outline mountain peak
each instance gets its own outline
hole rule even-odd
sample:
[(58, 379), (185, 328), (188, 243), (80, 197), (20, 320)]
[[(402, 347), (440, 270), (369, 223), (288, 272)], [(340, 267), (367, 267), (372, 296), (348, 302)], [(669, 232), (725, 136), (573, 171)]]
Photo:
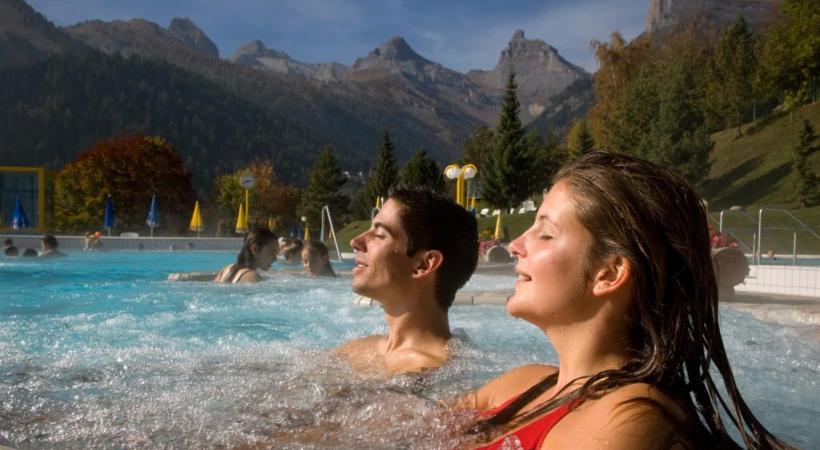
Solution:
[(368, 57), (373, 56), (377, 57), (381, 59), (401, 61), (418, 61), (426, 63), (431, 63), (414, 51), (407, 43), (403, 37), (399, 36), (393, 36), (379, 47), (373, 50)]
[(235, 53), (228, 59), (233, 62), (251, 66), (260, 66), (259, 59), (272, 60), (291, 60), (290, 56), (286, 53), (282, 51), (267, 48), (264, 43), (259, 40), (254, 40), (238, 48)]
[(219, 51), (215, 44), (209, 39), (207, 35), (188, 18), (174, 18), (169, 25), (168, 30), (174, 37), (198, 51), (219, 58)]
[(424, 66), (435, 64), (416, 53), (407, 43), (402, 36), (393, 36), (381, 45), (370, 52), (367, 57), (357, 59), (353, 66), (353, 70), (361, 70), (378, 68), (403, 71), (420, 72)]
[(521, 29), (517, 29), (514, 33), (510, 40), (510, 42), (520, 41), (524, 41), (525, 39), (525, 35), (523, 30)]

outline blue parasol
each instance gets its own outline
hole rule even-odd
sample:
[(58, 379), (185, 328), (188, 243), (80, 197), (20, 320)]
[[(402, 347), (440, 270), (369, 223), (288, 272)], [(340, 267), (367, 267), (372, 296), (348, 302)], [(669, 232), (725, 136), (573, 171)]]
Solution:
[(156, 194), (153, 194), (149, 210), (148, 217), (146, 221), (147, 224), (150, 228), (151, 237), (153, 237), (154, 228), (156, 228), (159, 226), (158, 207), (157, 208)]
[(111, 197), (109, 193), (106, 199), (104, 213), (104, 221), (103, 225), (108, 231), (108, 235), (111, 236), (111, 230), (115, 225), (115, 219), (113, 202)]
[(17, 229), (23, 229), (31, 227), (31, 224), (24, 210), (21, 200), (17, 196), (11, 222), (12, 228)]

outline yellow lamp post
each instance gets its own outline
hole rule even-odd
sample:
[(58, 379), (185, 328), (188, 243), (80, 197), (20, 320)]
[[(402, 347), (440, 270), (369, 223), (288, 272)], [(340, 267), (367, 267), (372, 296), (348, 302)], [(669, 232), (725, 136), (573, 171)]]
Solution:
[(445, 168), (444, 173), (447, 178), (452, 180), (456, 180), (456, 192), (455, 199), (456, 203), (466, 208), (467, 206), (467, 193), (468, 189), (465, 189), (465, 180), (469, 181), (477, 175), (478, 171), (477, 167), (470, 163), (461, 166), (454, 164), (450, 164)]
[(302, 221), (304, 225), (304, 229), (303, 240), (306, 242), (310, 241), (310, 235), (308, 226), (307, 217), (305, 216), (301, 216), (301, 221)]

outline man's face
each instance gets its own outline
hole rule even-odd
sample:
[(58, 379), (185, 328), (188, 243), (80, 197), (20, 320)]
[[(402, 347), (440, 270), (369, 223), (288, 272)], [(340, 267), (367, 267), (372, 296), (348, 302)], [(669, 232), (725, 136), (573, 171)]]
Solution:
[(413, 257), (407, 256), (407, 235), (400, 225), (399, 214), (404, 206), (394, 200), (389, 199), (379, 213), (374, 217), (371, 227), (366, 231), (351, 240), (351, 246), (356, 253), (352, 284), (353, 292), (380, 300), (393, 294), (400, 294), (405, 291), (405, 286), (412, 282), (414, 263)]

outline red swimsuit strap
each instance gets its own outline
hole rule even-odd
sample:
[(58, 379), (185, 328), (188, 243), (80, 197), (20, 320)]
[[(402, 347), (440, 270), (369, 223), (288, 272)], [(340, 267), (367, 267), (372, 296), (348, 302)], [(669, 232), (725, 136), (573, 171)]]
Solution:
[[(539, 449), (550, 430), (573, 409), (581, 403), (584, 399), (578, 399), (563, 404), (521, 428), (483, 447), (479, 447), (479, 450), (495, 450), (499, 448), (509, 439), (517, 439), (524, 450), (534, 450)], [(490, 415), (495, 414), (514, 401), (518, 397), (514, 397), (500, 405), (489, 410), (482, 411), (482, 415)]]

